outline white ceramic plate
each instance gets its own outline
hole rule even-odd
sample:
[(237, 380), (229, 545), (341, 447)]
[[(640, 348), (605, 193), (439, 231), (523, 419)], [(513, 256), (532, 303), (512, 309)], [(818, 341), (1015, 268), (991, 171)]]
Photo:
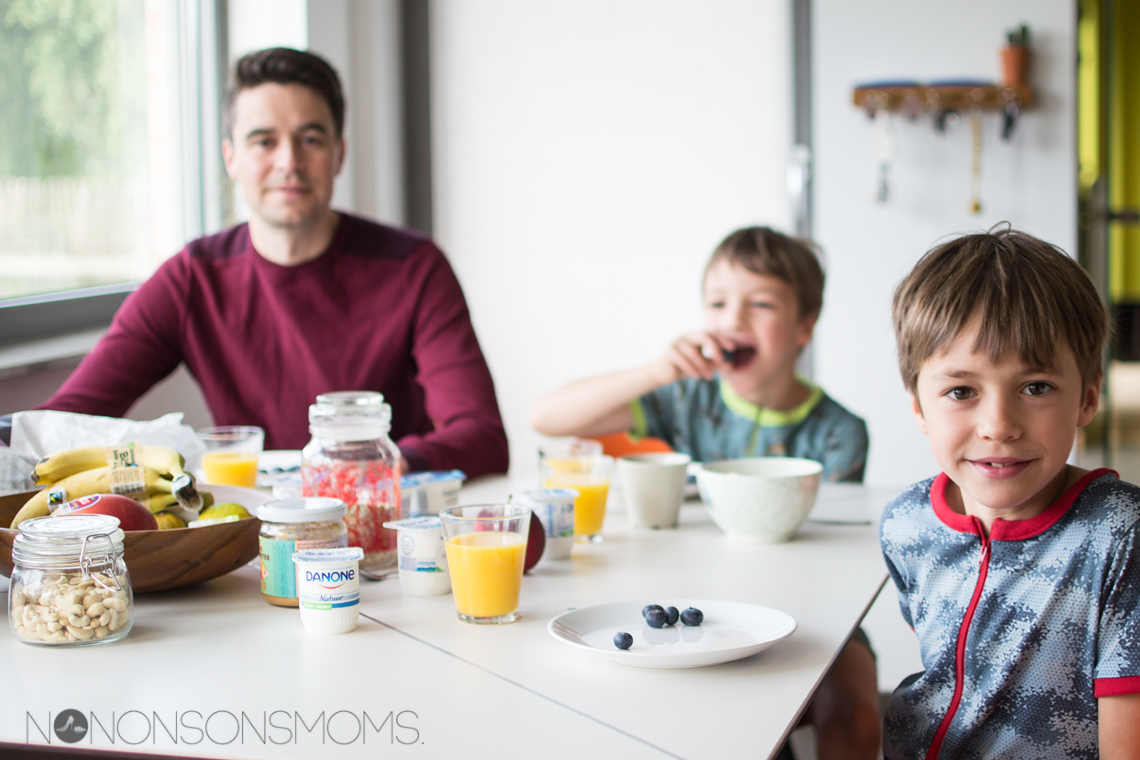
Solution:
[[(616, 602), (572, 610), (551, 619), (547, 630), (556, 640), (586, 653), (625, 665), (655, 668), (694, 668), (729, 662), (750, 656), (793, 634), (797, 625), (793, 617), (774, 609), (746, 603), (705, 600), (664, 600)], [(650, 628), (641, 617), (642, 607), (653, 603), (685, 609), (692, 606), (705, 613), (701, 626), (686, 627), (679, 621), (674, 626), (657, 629)], [(617, 632), (628, 632), (634, 637), (630, 650), (618, 650), (612, 641)]]

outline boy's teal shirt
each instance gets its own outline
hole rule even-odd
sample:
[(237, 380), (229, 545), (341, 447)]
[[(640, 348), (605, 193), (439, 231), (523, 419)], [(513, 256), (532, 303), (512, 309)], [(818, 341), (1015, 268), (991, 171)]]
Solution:
[(822, 463), (824, 478), (831, 481), (862, 482), (868, 447), (868, 437), (865, 422), (826, 395), (822, 389), (807, 383), (812, 389), (808, 399), (792, 410), (777, 411), (760, 407), (744, 399), (722, 378), (711, 380), (685, 378), (644, 395), (631, 403), (634, 436), (651, 436), (663, 439), (676, 450), (690, 454), (694, 460), (706, 462), (748, 456), (790, 456), (811, 459)]

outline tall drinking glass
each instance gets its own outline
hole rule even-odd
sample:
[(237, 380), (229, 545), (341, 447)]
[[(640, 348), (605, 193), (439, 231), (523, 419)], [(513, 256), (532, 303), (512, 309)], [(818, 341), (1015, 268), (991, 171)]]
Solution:
[(472, 624), (501, 624), (515, 622), (517, 615), (531, 511), (526, 505), (498, 504), (447, 507), (439, 512), (444, 538), (453, 594), (459, 619)]
[(560, 488), (576, 490), (579, 494), (574, 503), (574, 534), (582, 540), (597, 542), (603, 540), (601, 536), (614, 461), (612, 457), (601, 454), (601, 445), (593, 441), (573, 441), (569, 443), (545, 445), (539, 449), (540, 482), (543, 488)]

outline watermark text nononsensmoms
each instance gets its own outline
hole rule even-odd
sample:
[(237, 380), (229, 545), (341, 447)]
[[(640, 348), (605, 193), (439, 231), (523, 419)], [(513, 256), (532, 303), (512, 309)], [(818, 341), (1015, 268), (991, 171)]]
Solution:
[(219, 745), (340, 745), (371, 744), (410, 745), (424, 743), (418, 724), (419, 716), (411, 710), (378, 712), (343, 710), (308, 713), (282, 710), (255, 712), (220, 710), (206, 712), (195, 710), (166, 712), (135, 710), (110, 711), (65, 709), (57, 713), (25, 713), (25, 741), (30, 744), (151, 745), (171, 746), (208, 744)]

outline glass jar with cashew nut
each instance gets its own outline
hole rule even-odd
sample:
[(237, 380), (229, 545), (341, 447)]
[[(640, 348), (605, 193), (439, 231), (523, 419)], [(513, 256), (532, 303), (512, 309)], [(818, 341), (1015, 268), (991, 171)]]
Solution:
[(127, 635), (133, 623), (133, 599), (129, 576), (123, 556), (123, 533), (116, 518), (110, 516), (73, 514), (56, 517), (35, 518), (21, 523), (11, 551), (14, 563), (9, 592), (9, 624), (17, 638), (25, 643), (49, 646), (77, 646), (113, 642)]

